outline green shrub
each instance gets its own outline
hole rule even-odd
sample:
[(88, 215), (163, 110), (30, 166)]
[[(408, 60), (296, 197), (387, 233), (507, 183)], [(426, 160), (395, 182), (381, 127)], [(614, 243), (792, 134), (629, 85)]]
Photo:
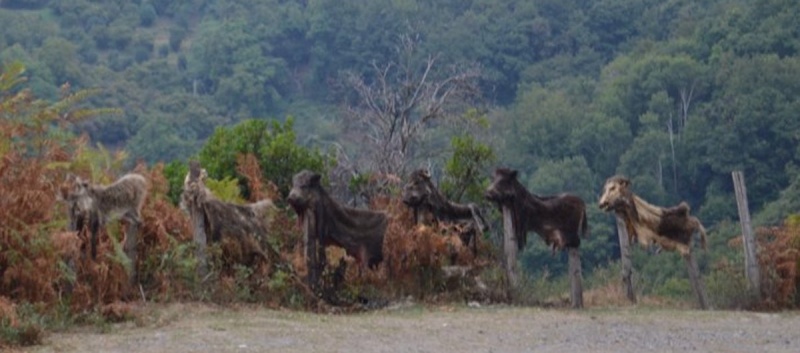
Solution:
[(706, 289), (712, 307), (719, 309), (743, 309), (750, 308), (757, 302), (758, 297), (748, 290), (748, 286), (747, 281), (742, 270), (735, 271), (729, 264), (724, 266), (719, 266), (705, 277)]
[(140, 5), (139, 10), (139, 16), (141, 24), (146, 27), (150, 27), (154, 23), (157, 18), (157, 14), (155, 9), (152, 4), (145, 2)]
[(46, 326), (44, 317), (40, 314), (35, 306), (29, 303), (24, 303), (16, 307), (16, 321), (8, 317), (3, 317), (0, 321), (0, 348), (7, 345), (20, 346), (29, 346), (39, 344), (42, 342), (44, 331)]
[[(245, 154), (254, 154), (259, 163), (263, 178), (276, 184), (283, 196), (288, 194), (294, 174), (304, 169), (312, 170), (324, 175), (326, 170), (334, 162), (331, 158), (318, 150), (299, 145), (296, 140), (296, 135), (293, 129), (294, 119), (290, 117), (283, 125), (277, 121), (255, 120), (246, 120), (232, 127), (218, 127), (199, 152), (199, 159), (203, 167), (207, 170), (210, 177), (221, 180), (227, 177), (238, 178), (240, 187), (246, 185), (246, 180), (236, 170), (237, 156)], [(244, 187), (243, 197), (249, 198), (249, 191)]]
[(654, 289), (652, 293), (653, 295), (665, 297), (672, 299), (684, 300), (693, 296), (693, 293), (690, 285), (688, 279), (671, 277), (662, 284)]

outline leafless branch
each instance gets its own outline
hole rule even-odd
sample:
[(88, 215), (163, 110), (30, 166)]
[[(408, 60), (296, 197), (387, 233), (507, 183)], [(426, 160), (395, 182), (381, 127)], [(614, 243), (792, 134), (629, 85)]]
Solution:
[(440, 66), (438, 55), (428, 55), (421, 64), (415, 59), (418, 37), (400, 36), (397, 48), (397, 59), (382, 65), (373, 62), (371, 71), (366, 79), (363, 75), (351, 73), (346, 76), (346, 83), (356, 94), (358, 100), (347, 109), (347, 120), (363, 137), (366, 162), (370, 168), (382, 173), (403, 175), (406, 163), (415, 155), (413, 149), (425, 133), (435, 122), (455, 116), (475, 97), (479, 97), (478, 80), (481, 74), (478, 67), (453, 65), (448, 68)]

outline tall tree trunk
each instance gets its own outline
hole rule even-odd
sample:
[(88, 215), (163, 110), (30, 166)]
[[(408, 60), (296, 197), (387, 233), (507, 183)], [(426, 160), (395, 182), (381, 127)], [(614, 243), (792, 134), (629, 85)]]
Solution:
[(672, 162), (673, 192), (677, 194), (677, 162), (675, 153), (674, 136), (674, 132), (673, 128), (672, 117), (670, 113), (670, 119), (668, 125), (668, 129), (670, 142)]

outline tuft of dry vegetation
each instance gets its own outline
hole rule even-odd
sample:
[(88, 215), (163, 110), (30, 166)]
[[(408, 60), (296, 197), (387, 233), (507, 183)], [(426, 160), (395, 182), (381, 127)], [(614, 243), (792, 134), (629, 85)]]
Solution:
[[(739, 300), (732, 306), (763, 310), (777, 310), (787, 308), (796, 308), (800, 303), (800, 259), (800, 214), (789, 217), (782, 226), (762, 227), (755, 230), (758, 252), (758, 259), (761, 276), (761, 290), (760, 297), (741, 294), (746, 292), (746, 280), (740, 269), (734, 268), (730, 262), (724, 259), (716, 265), (716, 271), (725, 273), (729, 283), (738, 283)], [(731, 240), (728, 245), (740, 249), (743, 245), (741, 235)]]
[(798, 291), (800, 284), (800, 215), (789, 218), (783, 226), (779, 227), (760, 228), (756, 231), (759, 249), (759, 263), (762, 275), (761, 288), (763, 295), (763, 303), (761, 304), (764, 308), (773, 310), (790, 307), (796, 307), (800, 302), (800, 297)]

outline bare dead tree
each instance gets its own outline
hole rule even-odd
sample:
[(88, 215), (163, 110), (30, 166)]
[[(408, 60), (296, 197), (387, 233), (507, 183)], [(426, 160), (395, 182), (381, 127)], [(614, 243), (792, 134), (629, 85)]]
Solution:
[(672, 164), (672, 179), (673, 192), (677, 194), (677, 162), (675, 150), (674, 136), (673, 121), (673, 117), (671, 113), (667, 125), (669, 136), (671, 154)]
[(692, 100), (695, 94), (695, 87), (697, 83), (697, 80), (693, 80), (690, 87), (682, 87), (679, 91), (681, 101), (680, 105), (681, 111), (680, 110), (681, 116), (680, 124), (681, 122), (681, 127), (685, 127), (688, 121), (689, 110), (691, 105)]
[(384, 64), (372, 63), (372, 73), (369, 77), (351, 72), (345, 76), (345, 84), (356, 92), (356, 101), (346, 108), (347, 121), (358, 133), (363, 135), (363, 140), (358, 140), (363, 145), (365, 168), (387, 174), (404, 175), (406, 164), (413, 156), (413, 148), (435, 122), (455, 116), (474, 98), (479, 96), (478, 80), (480, 76), (480, 69), (475, 65), (440, 65), (438, 55), (429, 55), (421, 63), (416, 52), (419, 38), (404, 34), (399, 39), (396, 60)]

